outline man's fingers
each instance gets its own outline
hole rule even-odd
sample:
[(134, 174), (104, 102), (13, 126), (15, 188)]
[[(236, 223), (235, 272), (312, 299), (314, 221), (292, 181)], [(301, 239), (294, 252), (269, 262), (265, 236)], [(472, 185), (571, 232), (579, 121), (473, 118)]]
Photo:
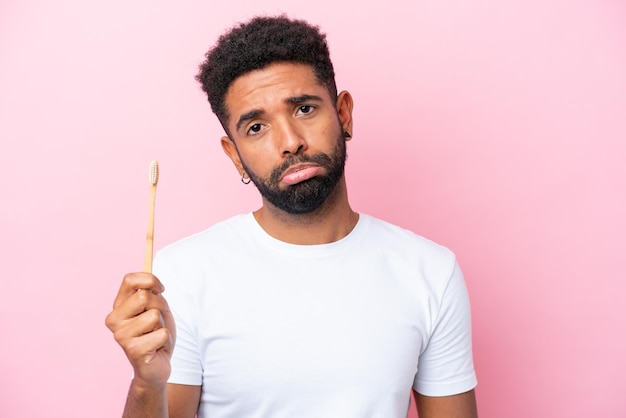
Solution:
[(125, 351), (127, 355), (133, 363), (138, 361), (148, 364), (154, 359), (158, 350), (162, 349), (171, 350), (171, 340), (169, 331), (165, 328), (159, 328), (159, 329), (134, 338), (128, 342)]
[(114, 309), (118, 307), (127, 298), (140, 289), (148, 290), (155, 294), (160, 294), (164, 291), (164, 287), (160, 281), (153, 275), (149, 273), (137, 272), (139, 273), (130, 273), (124, 276), (123, 280), (113, 304)]
[(164, 327), (165, 325), (163, 318), (159, 311), (155, 309), (152, 309), (132, 318), (122, 322), (117, 328), (113, 330), (115, 339), (122, 345), (125, 345), (125, 342), (131, 339), (151, 332)]
[(125, 327), (127, 323), (138, 317), (148, 318), (152, 314), (143, 315), (151, 311), (155, 311), (159, 316), (163, 315), (167, 316), (170, 315), (169, 307), (162, 295), (155, 295), (150, 291), (141, 289), (135, 291), (132, 295), (127, 298), (114, 309), (106, 318), (105, 322), (108, 328), (115, 333), (120, 327)]
[(155, 294), (148, 290), (141, 289), (137, 290), (124, 301), (117, 308), (124, 317), (129, 318), (140, 314), (145, 311), (152, 309), (157, 309), (164, 313), (169, 311), (169, 308), (163, 296), (159, 294)]
[(112, 332), (116, 341), (123, 349), (133, 367), (136, 379), (142, 379), (147, 382), (155, 381), (164, 382), (171, 371), (169, 361), (173, 351), (176, 335), (174, 320), (166, 300), (163, 296), (164, 287), (156, 277), (148, 273), (132, 273), (125, 276), (114, 302), (114, 307), (105, 320), (106, 325)]

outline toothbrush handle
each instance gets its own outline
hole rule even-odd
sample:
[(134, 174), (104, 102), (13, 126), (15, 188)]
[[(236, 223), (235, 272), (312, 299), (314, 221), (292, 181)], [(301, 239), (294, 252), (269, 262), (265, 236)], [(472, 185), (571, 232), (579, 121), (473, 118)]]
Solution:
[(144, 272), (152, 273), (153, 248), (154, 230), (154, 217), (155, 205), (156, 189), (156, 185), (150, 185), (150, 206), (149, 211), (147, 231), (146, 238), (145, 255), (144, 262)]

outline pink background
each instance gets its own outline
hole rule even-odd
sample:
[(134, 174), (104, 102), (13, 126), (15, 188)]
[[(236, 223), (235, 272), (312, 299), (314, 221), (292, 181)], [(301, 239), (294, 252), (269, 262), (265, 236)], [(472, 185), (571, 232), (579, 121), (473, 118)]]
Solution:
[(463, 265), (472, 299), (480, 417), (625, 417), (626, 277), (624, 273), (626, 220), (626, 8), (621, 1), (550, 0), (337, 2), (251, 1), (30, 1), (4, 0), (0, 6), (0, 255), (2, 265), (0, 315), (0, 415), (4, 417), (112, 417), (120, 414), (131, 371), (103, 323), (124, 272), (141, 269), (148, 203), (147, 172), (149, 161), (158, 158), (161, 168), (157, 206), (156, 248), (234, 214), (257, 208), (259, 200), (252, 186), (244, 187), (219, 146), (220, 129), (193, 77), (205, 51), (225, 28), (256, 13), (286, 12), (321, 25), (328, 34), (340, 88), (350, 90), (356, 102), (354, 140), (349, 143), (348, 180), (353, 207), (407, 227), (454, 249)]

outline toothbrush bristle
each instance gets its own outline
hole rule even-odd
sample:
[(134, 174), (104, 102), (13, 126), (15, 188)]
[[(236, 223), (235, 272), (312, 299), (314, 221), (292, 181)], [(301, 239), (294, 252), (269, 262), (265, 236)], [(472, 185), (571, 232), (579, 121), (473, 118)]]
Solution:
[(150, 163), (149, 182), (152, 185), (156, 185), (158, 180), (158, 163), (155, 159)]

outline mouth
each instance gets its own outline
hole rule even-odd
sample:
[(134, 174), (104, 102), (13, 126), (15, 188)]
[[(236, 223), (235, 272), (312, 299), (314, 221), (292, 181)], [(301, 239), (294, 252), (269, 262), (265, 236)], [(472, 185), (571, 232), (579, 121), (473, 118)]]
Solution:
[(290, 167), (283, 175), (280, 182), (286, 185), (293, 185), (307, 180), (320, 174), (322, 170), (322, 167), (318, 165), (306, 164), (301, 164), (294, 166)]

